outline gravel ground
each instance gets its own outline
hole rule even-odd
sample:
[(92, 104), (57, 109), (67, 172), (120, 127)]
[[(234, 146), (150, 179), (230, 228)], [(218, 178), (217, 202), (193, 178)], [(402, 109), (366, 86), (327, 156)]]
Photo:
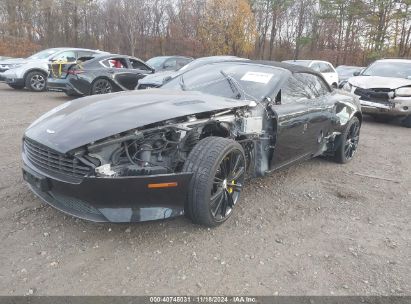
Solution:
[(316, 295), (411, 295), (411, 206), (411, 131), (396, 124), (379, 124), (366, 117), (363, 125), (359, 150), (354, 160), (346, 165), (339, 165), (324, 159), (315, 159), (251, 182), (244, 190), (241, 201), (230, 220), (216, 229), (206, 229), (192, 224), (183, 217), (172, 220), (126, 225), (96, 224), (72, 218), (44, 204), (32, 194), (22, 180), (20, 165), (20, 152), (21, 138), (25, 128), (40, 114), (70, 99), (61, 93), (34, 93), (26, 91), (16, 91), (0, 83), (0, 222), (0, 294), (5, 295), (147, 295), (151, 294), (172, 295), (177, 294)]

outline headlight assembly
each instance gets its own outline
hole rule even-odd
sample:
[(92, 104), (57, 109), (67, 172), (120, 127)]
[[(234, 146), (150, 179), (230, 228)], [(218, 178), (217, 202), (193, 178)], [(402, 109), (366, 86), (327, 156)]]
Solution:
[(399, 88), (395, 90), (395, 96), (402, 97), (411, 97), (411, 87), (401, 87), (403, 88)]

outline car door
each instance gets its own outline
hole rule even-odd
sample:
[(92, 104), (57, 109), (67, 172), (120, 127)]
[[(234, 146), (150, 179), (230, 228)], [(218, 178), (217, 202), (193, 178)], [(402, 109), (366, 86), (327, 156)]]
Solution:
[(143, 78), (148, 74), (152, 74), (153, 70), (142, 62), (136, 58), (128, 58), (129, 66), (130, 67), (130, 71), (133, 75), (134, 76), (130, 78), (130, 82), (128, 85), (134, 90), (137, 85), (139, 80)]
[(136, 83), (135, 79), (136, 77), (135, 72), (130, 66), (128, 59), (125, 57), (114, 57), (107, 60), (109, 66), (108, 73), (112, 75), (112, 77), (119, 86), (124, 90), (133, 90), (135, 86), (134, 83)]
[(277, 115), (277, 122), (276, 141), (270, 167), (276, 169), (285, 166), (301, 159), (309, 158), (317, 152), (325, 133), (330, 128), (329, 123), (331, 113), (326, 111), (327, 106), (324, 103), (325, 93), (330, 93), (328, 87), (324, 85), (328, 92), (321, 92), (316, 75), (305, 73), (294, 73), (284, 85), (279, 94), (280, 98), (279, 104), (271, 105), (272, 109)]

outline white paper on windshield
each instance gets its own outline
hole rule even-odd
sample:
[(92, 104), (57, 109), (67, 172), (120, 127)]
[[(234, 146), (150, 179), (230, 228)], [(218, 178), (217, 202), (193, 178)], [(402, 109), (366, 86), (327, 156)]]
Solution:
[(269, 82), (273, 75), (274, 74), (259, 72), (248, 72), (240, 79), (243, 81), (248, 81), (266, 84)]

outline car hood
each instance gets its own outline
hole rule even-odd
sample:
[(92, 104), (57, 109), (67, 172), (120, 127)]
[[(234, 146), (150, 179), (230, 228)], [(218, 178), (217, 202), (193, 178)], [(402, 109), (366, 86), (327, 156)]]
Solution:
[(248, 105), (249, 101), (224, 98), (197, 92), (188, 92), (173, 90), (152, 89), (91, 96), (77, 99), (66, 103), (48, 112), (34, 122), (25, 132), (26, 136), (61, 153), (65, 153), (71, 150), (101, 139), (136, 128), (174, 118), (193, 114), (239, 107)]
[(0, 65), (4, 65), (15, 64), (26, 62), (27, 61), (23, 58), (12, 58), (10, 59), (1, 60), (0, 62)]
[(406, 79), (402, 78), (387, 77), (373, 76), (357, 76), (349, 78), (348, 82), (353, 86), (362, 88), (366, 89), (373, 88), (381, 88), (396, 89), (402, 87), (411, 85), (411, 80)]
[(139, 84), (149, 84), (162, 85), (165, 78), (170, 77), (174, 77), (172, 76), (179, 74), (175, 71), (164, 71), (162, 72), (158, 72), (154, 74), (147, 75), (147, 76), (139, 80)]

